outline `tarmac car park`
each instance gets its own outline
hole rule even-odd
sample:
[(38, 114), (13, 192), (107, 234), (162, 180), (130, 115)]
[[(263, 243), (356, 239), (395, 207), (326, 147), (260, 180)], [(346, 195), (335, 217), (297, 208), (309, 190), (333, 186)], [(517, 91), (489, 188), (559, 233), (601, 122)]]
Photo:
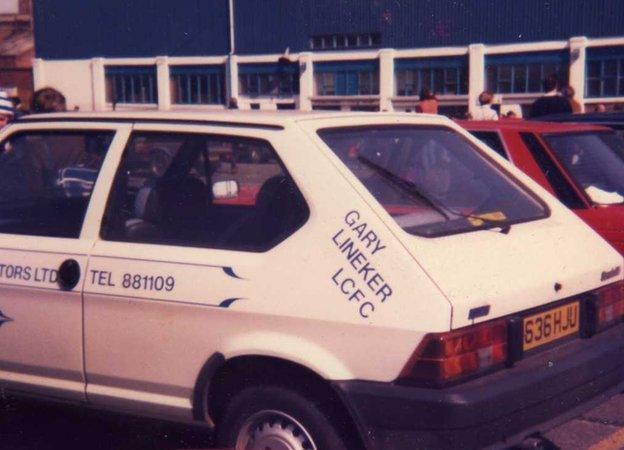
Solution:
[(43, 115), (17, 122), (0, 132), (0, 385), (9, 392), (216, 428), (219, 446), (239, 449), (308, 450), (459, 448), (514, 445), (575, 415), (624, 386), (624, 302), (622, 257), (586, 224), (528, 176), (451, 121), (438, 116), (370, 113), (231, 113), (114, 112)]
[(486, 122), (460, 121), (461, 125), (485, 142), (499, 154), (512, 162), (566, 205), (619, 251), (624, 254), (624, 159), (624, 139), (608, 128), (585, 124), (565, 124), (531, 121), (502, 120)]

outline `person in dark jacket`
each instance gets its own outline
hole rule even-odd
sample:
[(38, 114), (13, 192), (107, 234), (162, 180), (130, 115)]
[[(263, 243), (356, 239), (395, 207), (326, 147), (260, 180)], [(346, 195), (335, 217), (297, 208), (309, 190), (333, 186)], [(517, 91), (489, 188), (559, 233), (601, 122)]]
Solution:
[(558, 93), (558, 82), (557, 77), (553, 74), (549, 74), (544, 80), (543, 85), (546, 93), (532, 104), (531, 113), (532, 118), (551, 114), (566, 113), (572, 113), (572, 108), (569, 101)]

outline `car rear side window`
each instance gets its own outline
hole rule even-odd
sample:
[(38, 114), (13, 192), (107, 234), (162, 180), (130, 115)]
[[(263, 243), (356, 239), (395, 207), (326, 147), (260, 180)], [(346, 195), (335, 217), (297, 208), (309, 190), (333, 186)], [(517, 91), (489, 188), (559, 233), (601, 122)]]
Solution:
[(79, 238), (90, 197), (104, 158), (114, 135), (112, 131), (30, 131), (13, 134), (0, 145), (0, 233), (69, 238)]
[(498, 133), (494, 132), (484, 131), (470, 131), (470, 133), (480, 140), (486, 144), (500, 155), (506, 159), (509, 159), (503, 143)]
[(108, 240), (227, 249), (257, 252), (265, 251), (287, 238), (307, 220), (309, 210), (299, 190), (284, 168), (270, 144), (264, 140), (224, 136), (183, 133), (149, 133), (134, 133), (123, 156), (108, 203), (101, 237)]
[(546, 150), (533, 133), (520, 133), (522, 139), (532, 156), (554, 191), (559, 200), (569, 208), (573, 209), (577, 209), (585, 207), (584, 203), (567, 180), (548, 154)]

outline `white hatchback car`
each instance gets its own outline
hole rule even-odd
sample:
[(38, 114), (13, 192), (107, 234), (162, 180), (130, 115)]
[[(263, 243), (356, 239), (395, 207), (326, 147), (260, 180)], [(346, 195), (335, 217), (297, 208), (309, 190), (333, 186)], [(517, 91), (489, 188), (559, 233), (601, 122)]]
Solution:
[(624, 386), (624, 305), (621, 256), (588, 227), (530, 179), (449, 120), (437, 116), (354, 113), (301, 114), (121, 112), (32, 116), (11, 125), (0, 133), (0, 383), (7, 391), (216, 427), (219, 445), (239, 449), (304, 450), (467, 448), (516, 443), (576, 413)]

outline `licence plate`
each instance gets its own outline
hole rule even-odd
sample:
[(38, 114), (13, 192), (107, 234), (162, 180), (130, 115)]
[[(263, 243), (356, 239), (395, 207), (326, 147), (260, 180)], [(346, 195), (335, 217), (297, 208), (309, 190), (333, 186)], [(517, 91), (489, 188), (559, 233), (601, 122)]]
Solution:
[(523, 318), (523, 350), (527, 351), (539, 346), (546, 344), (579, 331), (579, 302), (577, 301)]

